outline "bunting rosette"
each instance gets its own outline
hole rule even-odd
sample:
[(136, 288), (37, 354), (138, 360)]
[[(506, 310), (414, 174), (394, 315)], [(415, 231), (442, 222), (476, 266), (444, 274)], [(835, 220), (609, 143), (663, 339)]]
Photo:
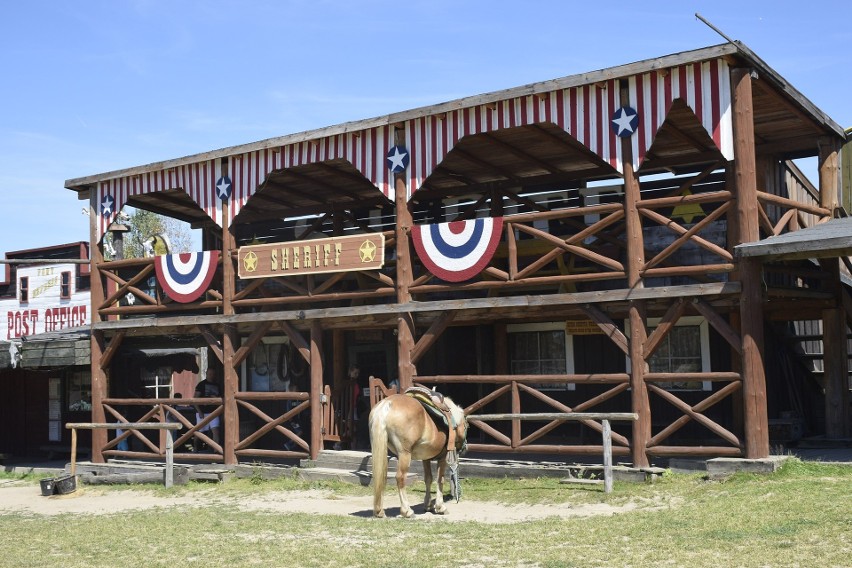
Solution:
[(463, 282), (475, 276), (488, 265), (500, 241), (503, 223), (503, 217), (493, 217), (426, 225), (412, 226), (412, 237), (415, 249), (422, 263), (432, 274), (448, 282)]
[(180, 303), (189, 303), (198, 299), (208, 288), (215, 274), (219, 256), (219, 251), (204, 251), (197, 252), (155, 256), (155, 270), (157, 279), (164, 292), (173, 300)]

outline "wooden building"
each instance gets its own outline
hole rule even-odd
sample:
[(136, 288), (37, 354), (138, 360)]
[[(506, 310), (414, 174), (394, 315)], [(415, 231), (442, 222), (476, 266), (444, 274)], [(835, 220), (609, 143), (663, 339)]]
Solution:
[[(845, 212), (839, 179), (844, 130), (741, 43), (733, 42), (312, 131), (66, 181), (91, 207), (93, 421), (181, 420), (175, 407), (182, 402), (207, 403), (224, 430), (218, 443), (187, 418), (177, 445), (201, 439), (212, 451), (177, 456), (233, 463), (243, 460), (316, 456), (320, 449), (349, 436), (357, 448), (367, 409), (352, 409), (355, 392), (385, 392), (391, 380), (435, 386), (461, 403), (469, 414), (497, 411), (627, 411), (639, 413), (637, 423), (614, 426), (613, 452), (638, 466), (676, 455), (765, 457), (770, 453), (770, 431), (783, 422), (816, 435), (849, 436), (850, 423), (846, 328), (851, 313), (845, 282), (848, 248), (815, 263), (805, 254), (790, 260), (736, 253), (735, 246), (817, 225)], [(205, 347), (210, 363), (224, 368), (222, 397), (187, 400), (136, 398), (127, 393), (120, 367), (126, 350), (178, 344)], [(203, 231), (203, 250), (194, 255), (103, 261), (101, 241), (118, 211), (127, 204), (191, 223)], [(599, 422), (471, 422), (471, 450), (520, 454), (600, 455)], [(163, 455), (163, 440), (132, 433), (143, 447), (127, 453), (96, 431), (93, 457)], [(822, 374), (803, 366), (786, 333), (799, 331), (806, 341), (825, 343)], [(818, 160), (818, 180), (809, 181), (792, 160), (811, 157)], [(344, 379), (352, 362), (362, 368), (357, 391)]]
[(89, 418), (90, 414), (90, 338), (89, 255), (87, 242), (75, 242), (55, 246), (6, 252), (0, 263), (4, 265), (5, 277), (0, 284), (0, 317), (4, 322), (4, 334), (0, 341), (0, 453), (20, 456), (51, 452), (66, 445), (63, 422)]

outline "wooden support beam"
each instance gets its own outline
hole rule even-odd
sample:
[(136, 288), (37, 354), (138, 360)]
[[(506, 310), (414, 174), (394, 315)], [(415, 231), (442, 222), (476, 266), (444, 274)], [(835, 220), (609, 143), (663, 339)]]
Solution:
[[(635, 467), (645, 467), (650, 464), (645, 450), (647, 443), (651, 436), (651, 419), (649, 398), (644, 376), (648, 369), (643, 350), (647, 338), (646, 317), (646, 307), (644, 302), (635, 300), (628, 303), (628, 324), (630, 331), (630, 339), (628, 347), (630, 362), (631, 408), (638, 416), (638, 420), (633, 423), (633, 433), (631, 447), (631, 454)], [(644, 287), (641, 271), (646, 262), (642, 224), (639, 208), (642, 199), (639, 181), (633, 166), (633, 151), (630, 137), (620, 138), (622, 153), (622, 166), (624, 181), (624, 212), (626, 229), (627, 259), (626, 267), (628, 288), (635, 289)], [(630, 105), (630, 97), (626, 82), (622, 82), (620, 96), (622, 105)]]
[(217, 358), (220, 363), (224, 365), (224, 358), (222, 344), (221, 340), (214, 334), (210, 326), (206, 325), (199, 325), (198, 328), (200, 333), (207, 343), (209, 348)]
[(663, 339), (669, 334), (671, 330), (684, 313), (687, 305), (684, 299), (680, 298), (671, 305), (659, 323), (654, 330), (648, 337), (643, 346), (643, 352), (646, 360), (650, 358), (660, 345)]
[(720, 314), (704, 301), (699, 298), (693, 298), (693, 306), (710, 324), (729, 344), (738, 354), (742, 355), (742, 340), (739, 334), (735, 330)]
[[(823, 332), (825, 407), (826, 435), (830, 438), (844, 438), (852, 435), (852, 424), (850, 424), (850, 397), (848, 373), (848, 346), (844, 299), (846, 295), (841, 279), (841, 261), (835, 257), (820, 260), (821, 267), (831, 276), (827, 285), (832, 292), (836, 300), (834, 307), (822, 311)], [(833, 212), (839, 205), (839, 181), (840, 177), (839, 158), (839, 145), (835, 140), (821, 137), (819, 151), (819, 177), (820, 205)]]
[(629, 342), (627, 338), (624, 334), (610, 318), (599, 308), (594, 305), (589, 304), (581, 307), (582, 310), (613, 342), (618, 347), (627, 355), (629, 352)]
[[(762, 292), (761, 265), (756, 259), (748, 258), (740, 262), (739, 278), (742, 284), (742, 294), (740, 304), (745, 441), (745, 456), (751, 459), (766, 458), (769, 454), (768, 417), (765, 374), (763, 362), (764, 338), (763, 297)], [(747, 68), (733, 68), (731, 72), (734, 146), (736, 160), (734, 164), (734, 178), (736, 201), (736, 220), (739, 242), (753, 242), (759, 240), (759, 214), (753, 114), (752, 70)]]
[(235, 352), (233, 356), (233, 362), (234, 366), (238, 366), (247, 358), (249, 354), (257, 345), (273, 326), (275, 322), (271, 321), (267, 321), (260, 324), (255, 328), (246, 340)]
[(414, 347), (411, 354), (411, 362), (414, 366), (430, 347), (437, 341), (440, 336), (446, 329), (456, 316), (456, 312), (448, 311), (442, 314), (432, 324), (427, 331), (423, 334)]
[[(126, 330), (122, 330), (114, 335), (99, 359), (99, 365), (102, 370), (106, 372), (108, 370), (112, 360), (118, 351), (125, 337), (127, 332)], [(93, 361), (95, 360), (93, 356)]]
[(311, 325), (310, 348), (310, 396), (311, 412), (310, 455), (312, 460), (316, 460), (322, 447), (322, 406), (321, 395), (323, 386), (322, 339), (322, 328), (319, 321), (314, 321)]
[(279, 320), (276, 325), (281, 329), (282, 329), (290, 340), (292, 346), (296, 347), (299, 353), (309, 365), (311, 361), (310, 345), (297, 330), (284, 320)]
[[(410, 290), (413, 280), (413, 265), (410, 242), (410, 234), (413, 224), (413, 220), (408, 203), (408, 191), (405, 176), (400, 174), (394, 174), (396, 215), (396, 238), (397, 246), (396, 281), (397, 303), (404, 304), (411, 302)], [(412, 377), (417, 373), (412, 358), (412, 352), (414, 348), (414, 325), (413, 316), (409, 313), (399, 313), (397, 321), (398, 380), (400, 384), (400, 388), (404, 390), (412, 385)], [(397, 142), (402, 144), (403, 131), (397, 131)]]

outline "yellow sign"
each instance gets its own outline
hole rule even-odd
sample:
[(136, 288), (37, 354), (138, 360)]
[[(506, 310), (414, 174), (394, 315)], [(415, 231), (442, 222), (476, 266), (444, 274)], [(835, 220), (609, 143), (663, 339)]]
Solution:
[(238, 250), (238, 274), (241, 279), (352, 271), (373, 270), (381, 268), (384, 263), (384, 234), (377, 233), (336, 237), (312, 240), (244, 246)]
[[(707, 216), (699, 203), (693, 203), (691, 204), (684, 204), (675, 206), (672, 211), (671, 218), (682, 218), (685, 224), (692, 224), (695, 217), (702, 217)], [(680, 194), (683, 196), (687, 196), (692, 195), (692, 192), (687, 188)]]
[(567, 335), (592, 335), (603, 334), (603, 332), (597, 324), (590, 320), (568, 320), (566, 323), (565, 331)]

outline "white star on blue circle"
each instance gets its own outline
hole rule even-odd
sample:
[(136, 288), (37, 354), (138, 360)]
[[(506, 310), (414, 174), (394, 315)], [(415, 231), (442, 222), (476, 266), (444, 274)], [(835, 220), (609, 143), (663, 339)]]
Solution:
[(114, 199), (109, 193), (103, 196), (101, 203), (101, 212), (102, 216), (107, 217), (112, 216), (115, 203)]
[(613, 114), (612, 123), (613, 132), (620, 137), (630, 137), (637, 129), (639, 120), (637, 111), (628, 106), (624, 106), (619, 109)]
[(405, 170), (408, 166), (410, 159), (409, 153), (405, 147), (401, 146), (393, 146), (388, 152), (387, 157), (388, 167), (392, 173), (399, 173)]
[(226, 201), (230, 198), (232, 185), (229, 176), (222, 176), (217, 180), (216, 185), (217, 195), (222, 201)]

